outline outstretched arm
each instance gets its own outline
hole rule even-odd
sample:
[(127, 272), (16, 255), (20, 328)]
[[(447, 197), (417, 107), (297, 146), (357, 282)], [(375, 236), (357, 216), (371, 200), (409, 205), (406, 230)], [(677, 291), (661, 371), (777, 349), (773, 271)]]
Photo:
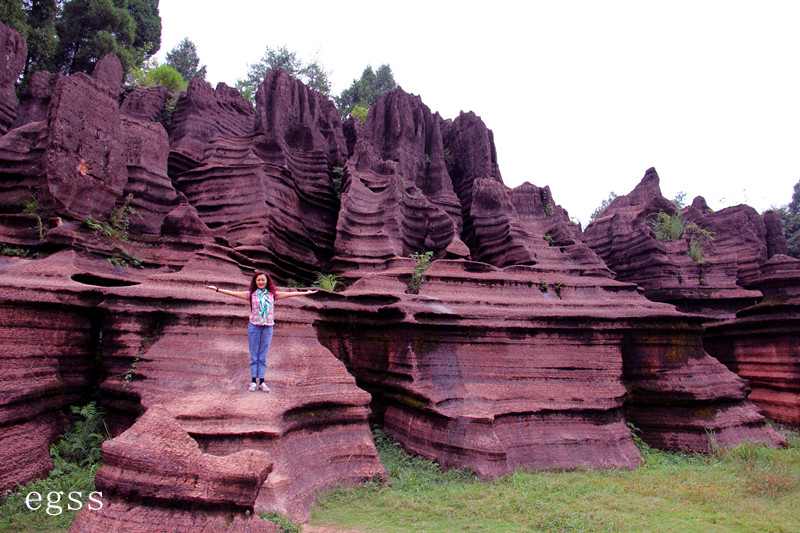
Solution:
[(215, 286), (203, 285), (207, 288), (223, 294), (239, 298), (246, 300), (248, 299), (248, 293), (246, 292), (235, 291), (231, 291), (223, 289), (219, 289), (219, 288)]
[(275, 295), (275, 300), (283, 299), (298, 296), (304, 296), (314, 294), (318, 292), (315, 290), (311, 290), (307, 291), (299, 291), (293, 292), (277, 291)]

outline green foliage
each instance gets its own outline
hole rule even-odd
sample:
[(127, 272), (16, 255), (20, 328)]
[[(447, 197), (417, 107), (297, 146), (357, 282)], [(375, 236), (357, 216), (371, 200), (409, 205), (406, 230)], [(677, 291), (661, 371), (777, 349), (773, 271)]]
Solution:
[(12, 0), (0, 2), (0, 21), (7, 26), (19, 32), (27, 39), (29, 32), (28, 17), (26, 12), (23, 8), (24, 2), (14, 1)]
[[(71, 426), (49, 450), (54, 466), (48, 478), (34, 481), (18, 488), (14, 492), (8, 491), (0, 498), (0, 531), (67, 531), (77, 516), (79, 511), (70, 511), (66, 509), (66, 495), (70, 492), (81, 492), (84, 503), (90, 492), (95, 491), (94, 478), (102, 457), (100, 446), (110, 435), (103, 419), (104, 413), (102, 409), (91, 403), (83, 407), (71, 406)], [(33, 512), (25, 506), (25, 496), (34, 491), (46, 496), (50, 492), (63, 492), (62, 503), (65, 512), (53, 517), (43, 510)]]
[(563, 282), (557, 282), (553, 284), (554, 289), (556, 293), (559, 298), (561, 297), (561, 291), (563, 286)]
[(136, 36), (136, 21), (127, 9), (125, 0), (67, 0), (64, 4), (61, 17), (56, 26), (60, 42), (55, 58), (63, 74), (71, 74), (77, 72), (91, 72), (97, 61), (110, 52), (118, 56), (122, 64), (124, 72), (128, 72), (135, 64), (136, 58), (134, 43)]
[(549, 218), (553, 215), (553, 205), (550, 203), (546, 203), (544, 206), (544, 210), (545, 216)]
[(4, 242), (0, 242), (0, 255), (5, 256), (25, 258), (34, 258), (38, 256), (38, 254), (30, 249), (26, 247)]
[(360, 487), (340, 487), (320, 497), (312, 512), (311, 526), (345, 530), (396, 532), (426, 531), (433, 532), (470, 531), (655, 531), (794, 531), (800, 518), (800, 433), (792, 430), (788, 449), (775, 450), (746, 443), (714, 454), (686, 454), (653, 450), (634, 431), (634, 439), (644, 458), (643, 464), (634, 470), (535, 471), (522, 469), (513, 474), (490, 481), (481, 481), (469, 472), (441, 469), (436, 463), (404, 453), (400, 446), (380, 431), (374, 433), (377, 450), (389, 476), (388, 483), (370, 482)]
[(270, 521), (280, 528), (281, 533), (301, 533), (302, 529), (300, 523), (293, 522), (291, 519), (277, 512), (262, 512), (257, 515), (261, 518)]
[(603, 200), (600, 205), (593, 212), (590, 217), (590, 221), (593, 221), (599, 218), (608, 207), (614, 199), (615, 199), (619, 196), (613, 191), (611, 191), (607, 199)]
[(375, 72), (369, 64), (363, 72), (360, 80), (354, 80), (350, 87), (344, 90), (338, 97), (334, 98), (342, 118), (353, 116), (354, 109), (358, 106), (369, 108), (373, 106), (381, 95), (396, 88), (397, 84), (394, 79), (391, 68), (388, 64), (383, 64)]
[(433, 251), (429, 251), (422, 253), (412, 253), (409, 257), (415, 260), (415, 267), (411, 277), (408, 283), (408, 293), (415, 294), (419, 293), (422, 283), (425, 281), (424, 274), (430, 266), (433, 255)]
[(127, 0), (127, 8), (135, 23), (135, 35), (133, 46), (144, 59), (153, 56), (160, 49), (161, 43), (161, 34), (162, 28), (160, 15), (158, 9), (158, 0)]
[(331, 178), (332, 186), (337, 197), (340, 199), (343, 185), (344, 169), (343, 167), (333, 167), (330, 174)]
[(206, 66), (199, 67), (200, 60), (197, 54), (196, 45), (186, 36), (179, 44), (166, 54), (166, 65), (168, 65), (177, 71), (187, 83), (196, 78), (205, 79), (206, 75)]
[(544, 239), (548, 244), (549, 246), (553, 246), (555, 245), (555, 241), (553, 237), (550, 233), (548, 233), (544, 235)]
[(682, 209), (686, 207), (685, 198), (686, 200), (686, 193), (682, 191), (679, 191), (676, 195), (672, 202), (678, 209)]
[(361, 104), (356, 104), (350, 111), (349, 115), (357, 119), (362, 124), (366, 123), (367, 118), (369, 111), (369, 107), (365, 105)]
[(335, 292), (338, 286), (344, 286), (343, 282), (339, 276), (332, 274), (328, 274), (318, 273), (317, 279), (313, 282), (312, 286), (317, 287), (324, 290)]
[(160, 48), (161, 32), (161, 22), (158, 10), (158, 0), (25, 0), (21, 2), (6, 1), (0, 4), (0, 17), (26, 37), (28, 52), (19, 89), (26, 87), (33, 73), (41, 70), (60, 71), (66, 74), (77, 72), (91, 72), (96, 62), (108, 53), (115, 53), (120, 59), (126, 73), (154, 54)]
[[(27, 81), (34, 71), (47, 70), (57, 68), (53, 63), (53, 58), (58, 48), (59, 42), (56, 32), (56, 24), (60, 11), (57, 0), (36, 0), (29, 3), (23, 2), (26, 7), (26, 21), (27, 31), (25, 35), (28, 46), (27, 56), (23, 72), (23, 78), (26, 82), (23, 87), (27, 85)], [(12, 4), (20, 4), (15, 2), (8, 2)]]
[(127, 83), (134, 87), (142, 87), (147, 88), (152, 87), (163, 86), (170, 92), (173, 102), (179, 94), (187, 89), (188, 84), (177, 70), (167, 64), (159, 64), (156, 59), (146, 62), (139, 68), (131, 72), (128, 76)]
[(693, 223), (686, 223), (681, 212), (670, 214), (663, 212), (655, 213), (655, 218), (648, 216), (648, 221), (653, 228), (655, 239), (664, 242), (674, 242), (682, 237), (686, 238), (688, 245), (687, 255), (698, 264), (706, 263), (705, 252), (707, 248), (714, 239), (713, 234)]
[(780, 218), (783, 226), (784, 234), (786, 238), (788, 250), (788, 255), (796, 258), (800, 258), (800, 180), (794, 187), (791, 203), (782, 207), (774, 209)]
[(664, 242), (673, 242), (677, 240), (683, 235), (686, 225), (683, 219), (682, 213), (678, 212), (671, 214), (663, 212), (657, 212), (654, 219), (652, 215), (648, 216), (648, 221), (654, 230), (654, 235), (657, 240)]
[(23, 214), (31, 215), (35, 217), (37, 221), (37, 226), (40, 242), (44, 242), (47, 232), (50, 228), (49, 218), (55, 217), (55, 213), (52, 209), (44, 208), (39, 205), (38, 198), (34, 192), (29, 195), (24, 196), (19, 199), (23, 206)]
[(63, 435), (61, 439), (51, 446), (51, 456), (58, 457), (64, 461), (74, 464), (81, 468), (91, 467), (100, 464), (102, 458), (101, 445), (110, 436), (104, 421), (104, 411), (93, 402), (81, 407), (72, 405), (71, 410), (74, 419), (72, 427)]
[(548, 284), (547, 281), (541, 281), (539, 284), (539, 288), (541, 292), (547, 292), (548, 288)]
[(296, 280), (292, 278), (288, 278), (285, 283), (286, 288), (299, 288), (303, 286)]
[(688, 248), (687, 253), (691, 259), (700, 264), (706, 263), (705, 253), (706, 249), (714, 239), (713, 234), (705, 229), (700, 228), (694, 224), (689, 224), (686, 228), (684, 233), (688, 236)]
[(264, 80), (268, 71), (274, 69), (281, 69), (291, 76), (297, 78), (307, 86), (318, 91), (327, 96), (330, 94), (330, 84), (328, 78), (328, 74), (316, 59), (310, 63), (305, 63), (297, 56), (296, 52), (291, 52), (284, 46), (274, 49), (268, 46), (264, 55), (257, 63), (248, 65), (248, 72), (246, 77), (237, 81), (235, 86), (245, 99), (254, 101), (258, 87)]
[(121, 266), (125, 266), (142, 267), (141, 260), (134, 254), (121, 244), (128, 242), (129, 237), (128, 233), (131, 215), (141, 216), (130, 204), (133, 198), (133, 193), (127, 195), (122, 205), (114, 211), (106, 222), (96, 220), (91, 215), (84, 220), (85, 225), (99, 234), (112, 240), (118, 245), (114, 255), (107, 260), (113, 264)]

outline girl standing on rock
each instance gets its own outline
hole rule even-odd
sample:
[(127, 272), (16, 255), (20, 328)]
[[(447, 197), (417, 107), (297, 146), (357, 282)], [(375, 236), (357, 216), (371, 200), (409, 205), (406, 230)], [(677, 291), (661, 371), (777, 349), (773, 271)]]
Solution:
[(207, 285), (205, 287), (220, 293), (250, 301), (251, 312), (248, 328), (248, 336), (250, 355), (251, 382), (248, 390), (252, 392), (258, 388), (262, 391), (268, 392), (269, 388), (264, 381), (266, 366), (266, 359), (273, 335), (274, 317), (274, 301), (286, 298), (315, 294), (317, 290), (287, 292), (279, 291), (269, 275), (261, 271), (256, 271), (252, 278), (247, 292), (230, 291)]

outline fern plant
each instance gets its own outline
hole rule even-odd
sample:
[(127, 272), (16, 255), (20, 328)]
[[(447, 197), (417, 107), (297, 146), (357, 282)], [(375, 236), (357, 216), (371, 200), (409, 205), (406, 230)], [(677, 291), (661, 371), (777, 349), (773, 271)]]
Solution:
[(82, 468), (89, 467), (100, 463), (102, 458), (101, 445), (110, 435), (104, 420), (104, 411), (93, 402), (82, 407), (78, 406), (72, 406), (71, 411), (76, 420), (71, 428), (64, 434), (60, 440), (51, 446), (51, 455), (67, 462), (75, 464)]
[(317, 279), (313, 283), (312, 285), (321, 289), (333, 292), (335, 292), (338, 286), (344, 286), (344, 284), (340, 277), (334, 274), (326, 274), (318, 273)]

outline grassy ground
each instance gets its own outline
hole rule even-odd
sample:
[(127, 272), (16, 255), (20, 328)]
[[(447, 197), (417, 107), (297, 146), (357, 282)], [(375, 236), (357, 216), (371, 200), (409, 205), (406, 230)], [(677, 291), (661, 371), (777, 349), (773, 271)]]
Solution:
[[(410, 456), (380, 430), (375, 433), (377, 447), (389, 474), (389, 484), (372, 483), (362, 487), (337, 489), (323, 496), (314, 511), (310, 526), (367, 532), (442, 532), (471, 531), (500, 532), (544, 531), (753, 532), (796, 532), (800, 523), (800, 431), (781, 430), (789, 437), (789, 448), (778, 450), (744, 444), (729, 450), (707, 455), (687, 455), (656, 451), (639, 442), (646, 464), (633, 471), (519, 472), (487, 484), (466, 471), (442, 471), (435, 463)], [(100, 464), (93, 452), (100, 452), (96, 425), (78, 423), (51, 451), (56, 468), (48, 479), (37, 481), (10, 494), (0, 495), (0, 532), (67, 531), (78, 512), (67, 512), (65, 498), (60, 502), (65, 511), (57, 516), (48, 516), (44, 508), (34, 513), (24, 506), (24, 495), (34, 490), (44, 494), (55, 491), (83, 491), (84, 500), (93, 489), (94, 473)], [(301, 530), (279, 516), (273, 518), (287, 531)], [(94, 415), (82, 413), (88, 423)]]
[(321, 498), (314, 511), (310, 525), (369, 532), (540, 531), (619, 531), (682, 532), (691, 531), (796, 532), (800, 523), (800, 432), (784, 430), (790, 439), (789, 449), (777, 450), (744, 444), (730, 450), (707, 455), (684, 455), (653, 450), (640, 443), (646, 463), (635, 471), (520, 472), (489, 483), (481, 482), (467, 472), (441, 471), (436, 464), (406, 455), (398, 445), (379, 432), (375, 435), (381, 458), (389, 473), (389, 484), (337, 489)]

